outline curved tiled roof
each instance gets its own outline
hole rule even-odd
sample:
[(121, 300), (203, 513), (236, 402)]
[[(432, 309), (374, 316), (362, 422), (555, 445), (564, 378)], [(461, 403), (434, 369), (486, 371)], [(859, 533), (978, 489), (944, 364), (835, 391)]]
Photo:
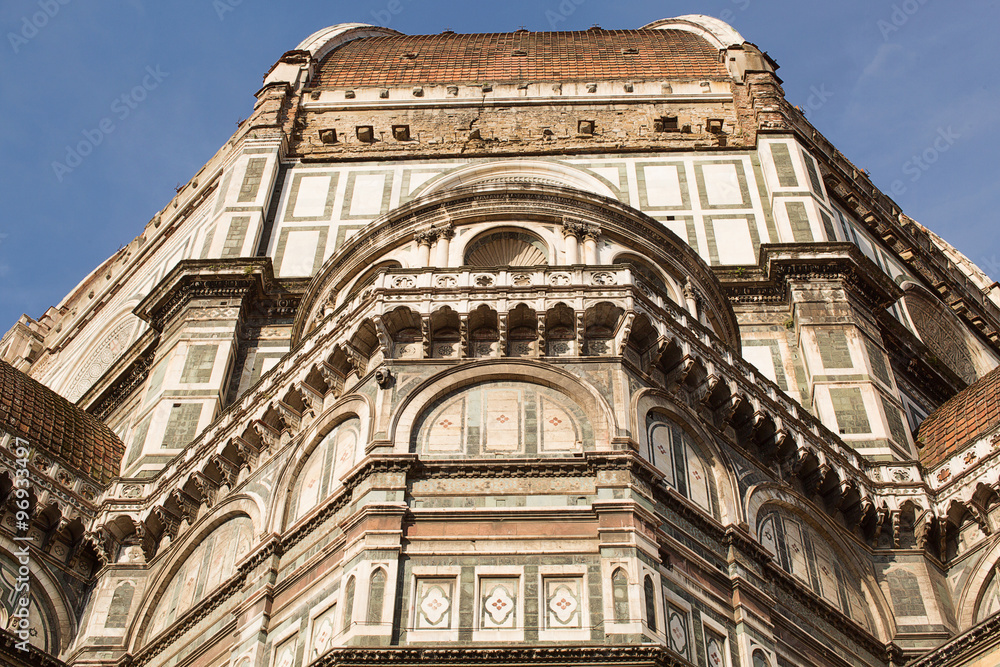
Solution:
[(107, 425), (58, 394), (5, 362), (0, 361), (0, 429), (29, 441), (30, 445), (51, 455), (78, 472), (85, 474), (105, 485), (119, 473), (121, 460), (124, 453), (124, 445)]
[(681, 30), (593, 30), (565, 32), (528, 32), (472, 34), (403, 35), (368, 37), (352, 40), (332, 51), (321, 63), (313, 83), (319, 88), (460, 83), (482, 83), (506, 81), (578, 81), (602, 79), (666, 80), (729, 79), (730, 75), (720, 58), (719, 50), (697, 34)]
[(920, 426), (917, 439), (922, 448), (920, 455), (922, 463), (928, 467), (936, 466), (968, 444), (976, 440), (1000, 424), (1000, 367), (998, 367), (939, 407)]

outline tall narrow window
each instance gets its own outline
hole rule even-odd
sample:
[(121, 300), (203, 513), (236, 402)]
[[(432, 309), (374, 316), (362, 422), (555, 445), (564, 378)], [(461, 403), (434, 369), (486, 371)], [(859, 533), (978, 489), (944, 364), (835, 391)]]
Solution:
[(105, 625), (106, 628), (125, 628), (128, 618), (128, 613), (133, 599), (134, 591), (133, 583), (125, 582), (118, 586), (113, 595), (112, 600)]
[(386, 577), (385, 570), (378, 568), (371, 577), (369, 595), (367, 621), (369, 625), (377, 625), (382, 623), (384, 597), (386, 581)]
[(612, 576), (612, 589), (614, 608), (614, 614), (615, 622), (620, 623), (627, 623), (630, 619), (628, 592), (628, 581), (623, 569), (620, 568), (615, 570)]
[(348, 581), (345, 592), (344, 603), (343, 632), (347, 632), (351, 627), (353, 620), (353, 615), (355, 591), (355, 578), (351, 577)]
[(710, 482), (710, 468), (695, 449), (692, 438), (681, 426), (662, 414), (655, 412), (649, 412), (646, 417), (649, 448), (649, 459), (663, 475), (663, 482), (692, 501), (709, 513), (716, 515), (712, 500), (713, 493)]
[(725, 656), (726, 650), (726, 640), (722, 636), (710, 631), (706, 629), (705, 632), (706, 652), (708, 664), (721, 667), (727, 664)]
[(646, 624), (649, 629), (654, 632), (656, 631), (655, 596), (655, 591), (653, 582), (650, 576), (646, 575), (644, 579), (643, 590), (644, 588), (644, 596), (646, 620)]

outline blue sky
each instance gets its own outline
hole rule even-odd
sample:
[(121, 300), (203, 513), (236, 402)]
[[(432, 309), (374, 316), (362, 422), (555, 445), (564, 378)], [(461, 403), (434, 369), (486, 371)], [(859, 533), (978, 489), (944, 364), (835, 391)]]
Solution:
[[(1000, 89), (995, 61), (995, 27), (1000, 21), (1000, 0), (928, 0), (811, 2), (807, 0), (616, 1), (548, 0), (478, 3), (437, 0), (355, 0), (351, 2), (235, 0), (176, 0), (168, 3), (139, 0), (3, 0), (0, 13), (0, 334), (23, 313), (36, 317), (55, 304), (91, 270), (141, 232), (148, 220), (172, 198), (174, 185), (186, 183), (250, 113), (264, 74), (280, 55), (314, 31), (331, 24), (352, 21), (383, 24), (409, 34), (552, 29), (635, 28), (660, 18), (698, 12), (724, 19), (778, 61), (788, 99), (804, 108), (814, 125), (911, 215), (951, 242), (994, 277), (1000, 276), (999, 189)], [(53, 162), (67, 163), (67, 148), (89, 135), (97, 146), (72, 169), (53, 168)]]

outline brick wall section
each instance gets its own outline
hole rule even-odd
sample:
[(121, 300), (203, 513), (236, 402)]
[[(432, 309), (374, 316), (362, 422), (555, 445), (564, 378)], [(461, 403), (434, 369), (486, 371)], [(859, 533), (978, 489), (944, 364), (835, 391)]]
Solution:
[[(631, 151), (678, 151), (723, 147), (728, 149), (753, 148), (755, 136), (746, 134), (743, 121), (730, 104), (689, 103), (675, 104), (584, 105), (554, 103), (527, 107), (496, 105), (469, 107), (368, 110), (307, 111), (302, 113), (301, 140), (291, 150), (303, 157), (337, 159), (382, 159), (408, 157), (428, 157), (492, 155), (533, 155)], [(654, 119), (669, 115), (678, 117), (679, 126), (691, 125), (691, 133), (654, 132)], [(360, 126), (374, 126), (375, 143), (364, 143), (357, 138), (356, 129)], [(393, 139), (393, 125), (408, 125), (412, 141), (400, 142)], [(708, 119), (722, 119), (724, 143), (719, 136), (705, 131)], [(578, 123), (582, 120), (595, 121), (594, 136), (578, 135)], [(319, 132), (335, 128), (338, 140), (337, 144), (323, 144)], [(479, 130), (480, 139), (469, 138), (472, 130)]]

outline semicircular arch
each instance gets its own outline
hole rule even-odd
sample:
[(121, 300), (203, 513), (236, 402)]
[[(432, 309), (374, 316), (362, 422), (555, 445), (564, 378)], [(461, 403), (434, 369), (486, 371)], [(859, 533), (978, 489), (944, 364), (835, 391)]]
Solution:
[(580, 378), (560, 368), (529, 360), (504, 359), (476, 362), (446, 370), (424, 381), (401, 404), (390, 426), (390, 435), (395, 453), (408, 453), (418, 420), (435, 402), (453, 393), (472, 385), (493, 382), (516, 382), (539, 385), (558, 391), (582, 409), (588, 417), (593, 431), (594, 449), (608, 449), (612, 438), (620, 431), (611, 407), (595, 388)]
[(748, 530), (757, 540), (761, 527), (761, 522), (769, 518), (763, 514), (770, 508), (785, 512), (817, 533), (819, 537), (836, 555), (840, 564), (848, 569), (848, 579), (859, 582), (865, 594), (869, 615), (874, 625), (872, 631), (883, 641), (895, 635), (896, 630), (891, 607), (868, 564), (864, 563), (853, 548), (842, 538), (837, 529), (828, 519), (825, 514), (807, 506), (802, 500), (776, 484), (769, 482), (752, 486), (747, 492), (746, 511)]
[(463, 265), (481, 267), (521, 267), (547, 265), (555, 254), (553, 245), (540, 237), (535, 231), (527, 227), (514, 224), (507, 224), (489, 228), (471, 237), (461, 250)]
[[(158, 607), (184, 566), (215, 533), (230, 522), (245, 519), (249, 521), (249, 538), (246, 548), (251, 551), (257, 540), (257, 527), (262, 525), (263, 515), (258, 499), (241, 493), (226, 498), (214, 507), (211, 512), (200, 519), (172, 545), (172, 552), (163, 563), (160, 570), (152, 579), (128, 631), (130, 650), (135, 651), (166, 628), (158, 623), (153, 623)], [(216, 590), (237, 572), (239, 560), (248, 552), (239, 553), (238, 545), (232, 551), (233, 572), (218, 582)], [(192, 604), (179, 613), (186, 613), (197, 605)], [(225, 570), (217, 570), (215, 574), (220, 575)]]
[(557, 161), (516, 159), (473, 164), (465, 166), (449, 171), (430, 180), (414, 194), (418, 197), (466, 186), (504, 182), (511, 182), (526, 185), (534, 183), (567, 187), (616, 199), (616, 195), (604, 181), (578, 168)]

